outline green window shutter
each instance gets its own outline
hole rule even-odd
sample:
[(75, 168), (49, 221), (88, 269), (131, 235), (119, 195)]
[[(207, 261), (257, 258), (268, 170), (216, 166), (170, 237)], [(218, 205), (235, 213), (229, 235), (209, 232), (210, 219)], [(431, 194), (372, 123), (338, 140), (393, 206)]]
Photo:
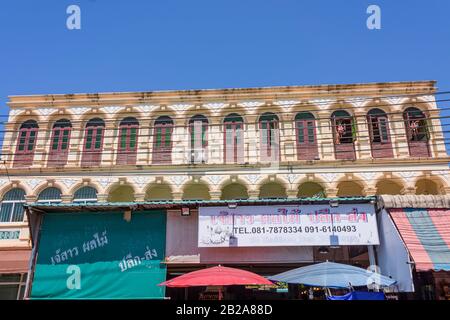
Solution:
[(60, 130), (55, 130), (54, 133), (54, 137), (52, 145), (52, 150), (57, 150), (58, 148), (59, 140)]
[(299, 121), (298, 124), (298, 142), (300, 143), (304, 143), (304, 125), (303, 121)]
[(156, 147), (160, 147), (161, 143), (162, 135), (162, 128), (160, 127), (158, 127), (156, 131)]
[(353, 142), (357, 140), (357, 129), (356, 124), (353, 118), (351, 119), (352, 133), (352, 138)]
[(232, 126), (231, 124), (227, 124), (226, 127), (226, 144), (228, 145), (232, 144)]
[(22, 131), (21, 134), (19, 141), (19, 151), (23, 151), (25, 147), (26, 135), (27, 134), (26, 131)]
[(315, 142), (314, 131), (314, 122), (310, 122), (312, 121), (308, 122), (307, 121), (308, 139), (309, 143), (313, 143)]
[(130, 139), (130, 149), (134, 149), (136, 145), (137, 128), (131, 128)]
[(261, 125), (261, 136), (262, 142), (263, 144), (267, 144), (268, 133), (267, 130), (267, 124), (266, 122), (262, 122)]
[(95, 145), (95, 149), (100, 149), (102, 137), (102, 128), (97, 128), (97, 131)]
[(206, 144), (206, 133), (207, 127), (205, 123), (203, 123), (202, 126), (202, 146), (205, 146)]
[(236, 143), (238, 146), (241, 142), (242, 138), (241, 133), (242, 135), (242, 131), (241, 124), (236, 124)]
[(381, 139), (382, 142), (387, 142), (389, 139), (388, 135), (387, 122), (386, 118), (379, 118), (379, 127)]
[(127, 133), (127, 129), (125, 128), (121, 128), (120, 135), (121, 139), (120, 137), (121, 144), (120, 145), (121, 150), (127, 149), (126, 148)]
[(165, 147), (170, 147), (171, 141), (171, 129), (168, 127), (166, 127), (165, 130)]
[(92, 142), (93, 130), (94, 129), (88, 129), (87, 133), (86, 142), (86, 149), (91, 149)]
[(68, 144), (70, 131), (68, 130), (64, 130), (63, 134), (62, 143), (62, 148), (60, 149), (65, 150), (68, 148)]
[(31, 131), (30, 134), (28, 146), (28, 151), (32, 151), (34, 149), (34, 145), (35, 141), (36, 131)]

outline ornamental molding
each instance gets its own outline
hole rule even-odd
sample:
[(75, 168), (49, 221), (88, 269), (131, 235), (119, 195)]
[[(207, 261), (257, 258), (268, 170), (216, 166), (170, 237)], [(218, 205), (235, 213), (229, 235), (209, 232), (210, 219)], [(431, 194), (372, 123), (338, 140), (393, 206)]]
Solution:
[(151, 179), (151, 178), (143, 176), (139, 176), (137, 177), (133, 177), (132, 180), (139, 188), (143, 188), (144, 187), (148, 184)]
[(300, 104), (302, 102), (298, 100), (280, 100), (273, 102), (274, 105), (287, 109), (289, 109), (295, 106)]
[(356, 98), (351, 98), (346, 100), (347, 103), (351, 104), (356, 108), (360, 108), (367, 104), (369, 102), (368, 98), (364, 97), (354, 97)]
[(72, 113), (75, 115), (82, 115), (90, 110), (90, 108), (86, 107), (76, 107), (69, 109), (74, 112)]
[(97, 182), (101, 185), (103, 189), (106, 189), (107, 186), (111, 184), (113, 179), (111, 178), (101, 178), (97, 179)]
[(27, 185), (30, 186), (30, 187), (33, 191), (37, 186), (45, 181), (44, 179), (30, 179), (28, 180), (27, 181)]
[(418, 173), (414, 172), (402, 171), (404, 172), (399, 172), (398, 174), (405, 179), (405, 180), (410, 181), (415, 177), (418, 176)]
[(333, 173), (324, 173), (326, 174), (321, 174), (321, 175), (325, 181), (327, 181), (329, 183), (336, 182), (336, 178), (340, 175), (339, 174)]
[(258, 181), (262, 178), (261, 177), (260, 175), (246, 175), (245, 177), (247, 180), (248, 181), (253, 185), (255, 185), (257, 181)]
[(430, 103), (435, 102), (435, 97), (432, 95), (427, 95), (425, 96), (419, 96), (420, 99)]
[(308, 103), (315, 105), (320, 109), (323, 110), (328, 109), (331, 105), (335, 103), (337, 101), (334, 99), (311, 99), (313, 100), (309, 100)]
[(3, 186), (7, 184), (8, 182), (8, 180), (4, 179), (0, 179), (0, 186)]
[(173, 105), (169, 105), (168, 107), (178, 112), (183, 112), (190, 108), (194, 107), (194, 104), (171, 104)]
[(170, 179), (177, 187), (181, 186), (184, 182), (188, 180), (189, 179), (185, 176), (171, 176)]
[(361, 172), (363, 173), (359, 173), (357, 174), (365, 179), (365, 180), (370, 182), (370, 181), (374, 180), (374, 178), (379, 174), (375, 172)]
[(385, 99), (388, 103), (392, 105), (399, 106), (406, 100), (406, 98), (400, 97), (390, 97)]
[(11, 117), (15, 116), (24, 111), (24, 109), (11, 109), (9, 113), (10, 118)]
[(213, 175), (211, 176), (207, 176), (207, 178), (213, 185), (217, 185), (223, 180), (223, 176), (217, 175)]
[(294, 183), (300, 175), (296, 174), (294, 174), (290, 173), (290, 174), (285, 175), (285, 177), (290, 184)]
[(57, 111), (59, 109), (53, 108), (40, 108), (36, 110), (40, 115), (47, 116)]
[(153, 111), (159, 108), (161, 106), (157, 105), (140, 105), (135, 108), (144, 113), (148, 113)]
[(223, 108), (229, 107), (231, 105), (228, 103), (214, 102), (216, 103), (211, 103), (203, 104), (203, 107), (207, 108), (213, 111), (214, 112), (218, 112)]
[(245, 108), (259, 107), (265, 105), (265, 102), (257, 101), (243, 101), (238, 103), (238, 106)]
[(58, 180), (63, 184), (69, 189), (73, 186), (79, 182), (79, 180), (75, 179), (60, 179), (62, 180)]
[(123, 109), (124, 109), (124, 107), (118, 106), (106, 106), (108, 107), (103, 107), (99, 109), (107, 113), (108, 114), (114, 114), (118, 112)]

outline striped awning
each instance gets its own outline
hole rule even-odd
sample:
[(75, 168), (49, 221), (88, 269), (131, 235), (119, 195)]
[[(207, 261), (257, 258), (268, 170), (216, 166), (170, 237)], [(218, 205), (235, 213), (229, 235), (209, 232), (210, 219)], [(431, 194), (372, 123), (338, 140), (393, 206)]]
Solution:
[(450, 209), (422, 209), (404, 208), (402, 209), (389, 209), (390, 214), (416, 266), (416, 271), (441, 270), (450, 271)]

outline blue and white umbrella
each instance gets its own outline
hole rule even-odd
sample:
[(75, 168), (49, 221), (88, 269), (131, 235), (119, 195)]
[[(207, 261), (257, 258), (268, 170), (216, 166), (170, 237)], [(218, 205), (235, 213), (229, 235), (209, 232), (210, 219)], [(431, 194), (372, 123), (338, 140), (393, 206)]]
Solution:
[(387, 287), (395, 284), (396, 280), (382, 275), (371, 270), (369, 270), (344, 264), (329, 262), (325, 262), (323, 263), (315, 264), (308, 266), (295, 269), (276, 275), (268, 277), (272, 281), (282, 282), (294, 284), (303, 284), (308, 286), (332, 288), (344, 288), (375, 285), (382, 287)]

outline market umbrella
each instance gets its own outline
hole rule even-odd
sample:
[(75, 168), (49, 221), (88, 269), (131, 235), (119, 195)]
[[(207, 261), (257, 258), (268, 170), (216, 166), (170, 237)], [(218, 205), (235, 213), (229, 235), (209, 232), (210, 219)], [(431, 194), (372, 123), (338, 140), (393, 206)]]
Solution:
[(211, 286), (249, 285), (273, 285), (273, 283), (265, 278), (254, 273), (239, 269), (220, 266), (217, 266), (187, 273), (185, 274), (159, 284), (160, 286), (175, 287)]
[(347, 288), (351, 286), (367, 286), (375, 283), (380, 286), (390, 286), (396, 283), (395, 280), (369, 270), (344, 264), (335, 263), (326, 261), (326, 262), (312, 265), (295, 269), (276, 275), (268, 277), (270, 280), (288, 283), (301, 284), (309, 286), (332, 288)]

